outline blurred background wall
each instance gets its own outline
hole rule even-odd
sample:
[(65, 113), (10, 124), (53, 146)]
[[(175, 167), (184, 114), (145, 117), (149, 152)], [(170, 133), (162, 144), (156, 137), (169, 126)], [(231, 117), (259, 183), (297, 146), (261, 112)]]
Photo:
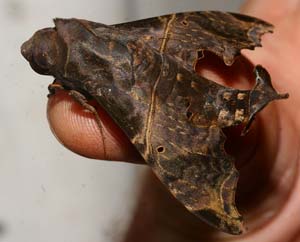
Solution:
[(0, 25), (1, 29), (0, 48), (0, 80), (1, 84), (0, 101), (0, 241), (11, 242), (115, 242), (120, 240), (128, 222), (135, 203), (135, 195), (137, 191), (140, 177), (146, 168), (142, 166), (92, 160), (81, 157), (72, 153), (59, 144), (49, 129), (46, 117), (47, 85), (52, 81), (51, 77), (40, 76), (35, 74), (21, 56), (19, 51), (21, 43), (27, 39), (38, 29), (48, 26), (53, 26), (52, 17), (78, 17), (109, 24), (174, 12), (191, 10), (191, 11), (211, 9), (220, 10), (237, 11), (242, 1), (238, 0), (225, 1), (213, 0), (208, 1), (194, 0), (177, 1), (173, 0), (87, 0), (83, 1), (65, 0), (53, 0), (49, 1), (33, 0), (0, 0)]

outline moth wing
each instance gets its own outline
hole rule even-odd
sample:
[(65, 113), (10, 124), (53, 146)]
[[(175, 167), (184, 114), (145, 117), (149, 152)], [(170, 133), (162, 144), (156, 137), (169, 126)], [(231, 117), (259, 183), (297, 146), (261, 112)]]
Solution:
[[(195, 215), (208, 223), (218, 229), (231, 234), (241, 234), (243, 230), (243, 224), (242, 217), (238, 212), (235, 205), (234, 197), (238, 175), (238, 172), (234, 169), (229, 173), (221, 174), (217, 173), (206, 174), (214, 179), (218, 179), (218, 183), (212, 186), (204, 183), (202, 184), (197, 184), (196, 180), (197, 180), (196, 176), (201, 176), (205, 175), (201, 171), (201, 167), (194, 166), (192, 167), (185, 167), (185, 176), (191, 172), (195, 176), (184, 179), (176, 179), (176, 181), (171, 182), (167, 185), (172, 194), (191, 212)], [(201, 162), (201, 157), (194, 156), (193, 158)], [(212, 160), (210, 161), (214, 162), (216, 161)]]
[[(197, 133), (196, 129), (190, 130), (197, 139), (190, 139), (187, 130), (180, 132), (176, 131), (176, 139), (181, 140), (179, 147), (173, 140), (172, 135), (165, 133), (170, 131), (167, 127), (162, 125), (162, 129), (156, 132), (166, 134), (156, 136), (163, 137), (167, 137), (168, 141), (161, 138), (155, 139), (153, 145), (157, 150), (152, 159), (148, 160), (155, 173), (177, 199), (191, 212), (213, 226), (223, 231), (233, 234), (240, 234), (243, 230), (243, 224), (241, 215), (238, 212), (235, 205), (235, 192), (239, 174), (234, 165), (234, 160), (224, 151), (224, 145), (226, 138), (221, 129), (216, 126), (207, 127), (206, 131), (203, 129)], [(163, 149), (157, 145), (163, 143)], [(194, 147), (192, 150), (188, 147)]]
[(192, 12), (180, 13), (145, 19), (121, 24), (113, 25), (114, 27), (124, 31), (129, 31), (131, 35), (143, 40), (154, 48), (177, 58), (182, 61), (184, 65), (192, 69), (198, 59), (203, 57), (203, 51), (210, 51), (219, 56), (223, 59), (226, 65), (231, 65), (234, 61), (235, 57), (239, 55), (242, 49), (253, 49), (258, 46), (261, 46), (261, 36), (265, 33), (272, 32), (273, 26), (267, 22), (248, 16), (239, 14), (214, 11), (205, 11), (201, 12)]

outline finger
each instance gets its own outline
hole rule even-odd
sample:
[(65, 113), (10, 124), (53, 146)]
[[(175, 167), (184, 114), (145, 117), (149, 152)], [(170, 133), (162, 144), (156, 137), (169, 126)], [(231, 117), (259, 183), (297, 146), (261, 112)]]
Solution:
[(270, 23), (275, 24), (279, 21), (286, 16), (290, 14), (291, 10), (293, 13), (297, 8), (299, 11), (299, 0), (249, 0), (244, 3), (241, 8), (242, 13), (258, 17), (267, 21), (272, 22)]
[(100, 134), (100, 131), (95, 119), (94, 114), (85, 110), (81, 105), (68, 95), (67, 91), (58, 91), (49, 98), (47, 113), (50, 126), (51, 129), (59, 141), (67, 148), (76, 153), (90, 158), (110, 160), (129, 161), (136, 163), (143, 163), (142, 159), (138, 153), (122, 131), (120, 129), (112, 120), (103, 109), (94, 103), (103, 125), (103, 130), (105, 138), (105, 148), (106, 152), (104, 152), (103, 142), (103, 138)]

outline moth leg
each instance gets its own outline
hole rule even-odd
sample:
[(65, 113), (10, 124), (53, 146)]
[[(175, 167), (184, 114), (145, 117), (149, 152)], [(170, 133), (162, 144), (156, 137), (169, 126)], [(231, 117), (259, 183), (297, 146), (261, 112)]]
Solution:
[[(88, 102), (85, 96), (79, 92), (75, 90), (70, 90), (69, 93), (70, 96), (81, 105), (84, 109), (89, 111), (89, 112), (93, 113), (96, 119), (97, 124), (99, 128), (101, 136), (102, 136), (102, 141), (104, 157), (107, 157), (106, 149), (105, 144), (105, 139), (103, 130), (103, 126), (100, 118), (96, 110), (92, 105), (88, 104)], [(57, 80), (56, 79), (53, 83), (48, 86), (49, 94), (46, 96), (49, 97), (53, 95), (54, 95), (56, 90), (65, 90), (65, 89), (61, 83)]]
[(94, 114), (96, 121), (97, 124), (99, 128), (101, 136), (102, 136), (102, 141), (104, 157), (107, 157), (106, 149), (105, 144), (105, 139), (102, 122), (96, 110), (93, 106), (89, 104), (85, 96), (81, 93), (75, 90), (70, 90), (69, 93), (70, 96), (74, 98), (74, 100), (78, 102), (84, 109)]
[(46, 96), (49, 97), (51, 96), (54, 95), (56, 90), (63, 90), (65, 89), (60, 83), (55, 80), (53, 83), (48, 86), (49, 94)]

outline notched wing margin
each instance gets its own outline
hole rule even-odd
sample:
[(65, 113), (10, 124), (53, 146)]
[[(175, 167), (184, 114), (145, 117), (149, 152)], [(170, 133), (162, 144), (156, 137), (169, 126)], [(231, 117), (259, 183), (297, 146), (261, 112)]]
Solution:
[[(170, 26), (168, 36), (166, 47), (164, 53), (172, 56), (182, 61), (184, 65), (190, 68), (194, 68), (195, 63), (198, 58), (198, 53), (204, 50), (211, 51), (223, 59), (226, 65), (232, 65), (235, 59), (240, 53), (242, 49), (252, 49), (261, 46), (261, 36), (266, 33), (273, 31), (273, 26), (267, 22), (248, 16), (240, 14), (215, 11), (205, 11), (201, 12), (195, 12), (177, 13), (174, 20)], [(165, 15), (156, 18), (152, 18), (114, 25), (113, 26), (121, 30), (130, 31), (135, 34), (136, 38), (142, 39), (151, 46), (158, 50), (164, 35), (165, 22), (175, 15)]]

